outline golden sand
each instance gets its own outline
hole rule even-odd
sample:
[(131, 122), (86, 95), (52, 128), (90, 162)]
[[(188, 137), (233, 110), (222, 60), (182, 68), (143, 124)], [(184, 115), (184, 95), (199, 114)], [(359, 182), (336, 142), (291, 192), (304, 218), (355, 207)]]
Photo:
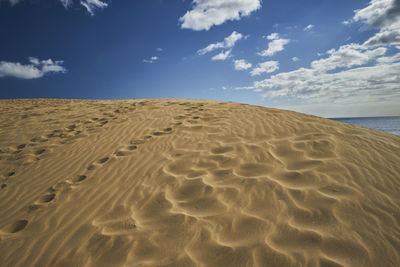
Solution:
[(154, 100), (97, 101), (77, 100), (0, 100), (0, 266), (260, 266), (400, 266), (400, 136), (293, 112), (234, 103), (193, 100)]

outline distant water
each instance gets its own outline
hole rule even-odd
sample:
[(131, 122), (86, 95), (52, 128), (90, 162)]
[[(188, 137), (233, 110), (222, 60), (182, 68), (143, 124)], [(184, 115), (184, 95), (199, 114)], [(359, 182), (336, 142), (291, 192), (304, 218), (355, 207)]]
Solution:
[(400, 135), (400, 116), (393, 116), (391, 117), (369, 117), (347, 118), (332, 118), (332, 120), (338, 121), (346, 123), (349, 123), (364, 127), (378, 130), (398, 135)]

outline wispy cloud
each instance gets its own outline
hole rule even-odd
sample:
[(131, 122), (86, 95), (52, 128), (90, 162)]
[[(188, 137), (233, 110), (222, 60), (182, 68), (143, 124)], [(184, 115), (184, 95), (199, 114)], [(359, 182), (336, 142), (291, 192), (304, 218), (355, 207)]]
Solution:
[(227, 21), (234, 20), (238, 20), (245, 16), (247, 16), (261, 7), (261, 0), (193, 0), (193, 8), (185, 13), (186, 14), (180, 18), (181, 28), (186, 29), (190, 29), (198, 31), (203, 30), (207, 30), (216, 25), (220, 25)]
[(252, 67), (252, 64), (243, 59), (238, 59), (240, 60), (234, 60), (234, 66), (235, 70), (246, 70)]
[(310, 24), (303, 29), (305, 31), (309, 31), (315, 27), (315, 25), (311, 24)]
[(30, 57), (29, 60), (30, 64), (22, 64), (18, 62), (12, 62), (0, 61), (0, 77), (13, 77), (23, 79), (33, 79), (40, 78), (49, 73), (66, 73), (67, 71), (62, 65), (64, 61), (53, 61), (52, 59), (44, 60), (39, 60), (38, 58)]
[(149, 59), (144, 59), (143, 62), (146, 63), (150, 63), (150, 64), (155, 62), (160, 58), (156, 56), (153, 56)]
[(271, 73), (279, 69), (279, 62), (277, 61), (268, 61), (260, 63), (259, 62), (258, 66), (251, 71), (251, 76), (254, 76), (259, 75), (263, 73)]
[(72, 5), (73, 1), (74, 0), (59, 0), (65, 8), (68, 8)]
[(90, 14), (90, 15), (94, 16), (96, 10), (99, 9), (105, 8), (109, 5), (108, 4), (99, 0), (82, 0), (84, 1), (80, 1), (80, 4), (85, 7)]
[(283, 51), (285, 46), (285, 45), (289, 44), (290, 40), (288, 39), (280, 38), (278, 33), (272, 33), (266, 37), (266, 38), (271, 41), (268, 44), (268, 48), (265, 50), (259, 53), (260, 56), (272, 56), (278, 52)]
[(292, 61), (295, 62), (299, 61), (300, 59), (297, 57), (292, 57)]
[(213, 43), (204, 48), (197, 51), (197, 52), (199, 55), (203, 55), (212, 51), (219, 49), (226, 49), (231, 48), (235, 45), (237, 41), (241, 40), (243, 37), (243, 35), (242, 34), (235, 31), (233, 31), (232, 34), (227, 37), (224, 38), (224, 41)]
[(231, 50), (226, 50), (228, 51), (222, 52), (216, 55), (211, 58), (214, 61), (220, 60), (222, 61), (226, 60), (229, 56), (230, 58), (231, 52)]

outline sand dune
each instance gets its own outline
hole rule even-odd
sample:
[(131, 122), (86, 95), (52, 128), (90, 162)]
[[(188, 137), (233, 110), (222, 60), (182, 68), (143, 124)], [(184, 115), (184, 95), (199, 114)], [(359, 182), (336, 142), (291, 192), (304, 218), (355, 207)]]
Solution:
[(193, 100), (125, 100), (103, 101), (63, 100), (1, 100), (0, 106), (0, 266), (292, 266), (400, 266), (400, 136), (292, 112), (233, 103)]

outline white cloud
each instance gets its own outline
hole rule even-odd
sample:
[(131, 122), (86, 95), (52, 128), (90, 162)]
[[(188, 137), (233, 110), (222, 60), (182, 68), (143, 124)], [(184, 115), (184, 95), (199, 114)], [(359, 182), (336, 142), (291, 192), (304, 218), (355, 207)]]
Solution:
[(377, 62), (380, 63), (392, 63), (400, 61), (400, 53), (398, 53), (396, 54), (391, 56), (385, 57), (381, 57), (377, 59)]
[[(80, 4), (85, 7), (90, 14), (90, 15), (94, 16), (94, 14), (95, 10), (103, 8), (105, 8), (109, 5), (108, 4), (99, 0), (82, 0), (84, 1), (80, 1)], [(69, 2), (67, 1), (69, 0), (65, 1), (63, 2)]]
[(153, 56), (149, 59), (144, 59), (143, 62), (146, 63), (151, 63), (149, 64), (153, 63), (159, 59), (159, 57), (155, 56)]
[[(400, 103), (400, 53), (387, 56), (388, 46), (397, 45), (396, 48), (400, 49), (399, 42), (400, 20), (400, 0), (372, 0), (366, 8), (355, 11), (354, 17), (345, 23), (352, 23), (359, 21), (369, 24), (371, 27), (378, 28), (379, 32), (362, 44), (351, 43), (318, 55), (326, 57), (311, 62), (310, 68), (300, 68), (294, 71), (279, 73), (263, 80), (255, 81), (252, 85), (235, 89), (251, 90), (262, 93), (263, 98), (278, 98), (282, 101), (288, 101), (292, 107), (315, 107), (314, 114), (324, 112), (325, 106), (329, 106), (331, 115), (335, 107), (339, 109), (352, 106), (363, 107), (368, 107), (379, 106), (384, 110), (386, 106), (390, 106), (389, 110), (399, 112), (398, 105), (392, 103)], [(278, 40), (276, 36), (271, 41)]]
[(216, 25), (220, 25), (229, 20), (238, 20), (245, 16), (247, 16), (261, 7), (261, 0), (193, 0), (193, 6), (192, 10), (186, 12), (184, 16), (180, 18), (181, 28), (194, 30), (198, 31), (203, 30), (207, 30)]
[(371, 0), (368, 6), (362, 9), (356, 10), (352, 21), (361, 21), (372, 26), (373, 27), (381, 29), (387, 28), (391, 28), (400, 26), (400, 0)]
[(211, 58), (213, 61), (220, 60), (222, 61), (227, 59), (230, 55), (231, 54), (231, 50), (226, 50), (228, 51), (222, 52), (220, 53)]
[(31, 79), (40, 78), (47, 74), (51, 72), (58, 73), (66, 73), (67, 71), (62, 65), (64, 61), (54, 61), (50, 59), (40, 61), (39, 59), (31, 57), (29, 60), (31, 64), (24, 65), (18, 62), (12, 62), (0, 61), (0, 77), (13, 77), (23, 79)]
[[(263, 97), (275, 98), (279, 97), (292, 98), (303, 100), (315, 103), (358, 103), (372, 101), (386, 101), (396, 99), (400, 100), (400, 53), (392, 56), (381, 57), (386, 52), (386, 48), (368, 49), (358, 44), (352, 44), (343, 46), (336, 50), (333, 49), (328, 52), (329, 57), (319, 60), (313, 61), (310, 68), (301, 68), (290, 72), (280, 73), (263, 80), (254, 82), (253, 86), (236, 89), (245, 89), (263, 93)], [(331, 71), (337, 68), (346, 68), (346, 69), (333, 73)], [(362, 67), (362, 65), (375, 62), (375, 64)], [(355, 66), (361, 66), (351, 69), (347, 69)]]
[(279, 38), (279, 36), (277, 33), (273, 33), (266, 37), (269, 40), (271, 40), (268, 45), (268, 49), (265, 50), (259, 53), (260, 56), (272, 56), (278, 52), (282, 51), (284, 50), (284, 46), (288, 44), (290, 41), (289, 39)]
[(199, 55), (203, 55), (209, 52), (213, 51), (217, 49), (227, 49), (233, 47), (236, 43), (238, 41), (243, 38), (243, 35), (240, 33), (235, 32), (237, 31), (233, 31), (232, 34), (225, 38), (224, 37), (224, 41), (215, 43), (213, 43), (204, 48), (197, 51), (197, 52)]
[(39, 65), (40, 63), (39, 59), (38, 58), (30, 57), (29, 56), (29, 61), (34, 65)]
[(310, 24), (303, 29), (305, 31), (309, 31), (316, 26), (312, 24)]
[(265, 61), (267, 62), (259, 63), (257, 67), (255, 68), (250, 72), (252, 76), (261, 75), (259, 74), (266, 73), (271, 73), (279, 69), (279, 62), (277, 61)]
[(279, 39), (279, 34), (277, 33), (272, 33), (264, 38), (266, 38), (266, 39), (270, 40), (274, 40)]
[(302, 68), (291, 72), (278, 74), (262, 81), (255, 82), (253, 89), (259, 92), (263, 92), (265, 97), (293, 97), (303, 99), (315, 100), (320, 103), (327, 103), (336, 102), (340, 103), (347, 102), (356, 103), (362, 101), (366, 101), (378, 98), (385, 99), (390, 99), (394, 97), (400, 100), (400, 63), (394, 63), (392, 64), (380, 64), (376, 66), (364, 67), (346, 70), (336, 73), (320, 73), (313, 69), (308, 69)]
[(360, 21), (369, 25), (374, 28), (380, 29), (380, 31), (369, 39), (363, 44), (367, 46), (397, 45), (400, 44), (400, 0), (371, 0), (368, 6), (362, 9), (355, 11), (354, 17), (347, 22), (355, 22)]
[(400, 27), (399, 29), (395, 29), (381, 30), (381, 31), (370, 38), (363, 44), (366, 46), (373, 46), (392, 45), (396, 45), (400, 44)]
[(371, 50), (366, 49), (362, 46), (357, 44), (349, 44), (341, 46), (338, 50), (332, 49), (326, 52), (329, 56), (328, 58), (320, 59), (312, 62), (311, 64), (312, 68), (321, 72), (325, 72), (329, 70), (333, 70), (339, 68), (350, 68), (350, 67), (363, 65), (374, 60), (374, 59), (385, 54), (387, 49), (382, 47)]
[(158, 52), (162, 52), (164, 50), (161, 48), (157, 48), (156, 51)]
[(239, 59), (241, 60), (234, 60), (234, 64), (235, 70), (246, 70), (252, 67), (252, 64), (243, 59)]
[(300, 59), (297, 57), (292, 57), (292, 61), (295, 62), (299, 61)]

